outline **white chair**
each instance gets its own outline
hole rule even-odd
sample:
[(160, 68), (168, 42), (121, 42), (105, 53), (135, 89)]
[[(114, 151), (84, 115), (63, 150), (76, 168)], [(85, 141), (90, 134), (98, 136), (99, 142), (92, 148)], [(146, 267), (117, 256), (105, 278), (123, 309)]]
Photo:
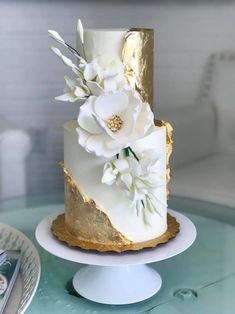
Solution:
[(6, 198), (20, 196), (26, 194), (26, 174), (25, 176), (26, 159), (29, 153), (31, 148), (30, 137), (22, 130), (18, 129), (5, 119), (0, 116), (0, 198)]
[(164, 118), (172, 123), (174, 130), (174, 149), (172, 157), (172, 172), (171, 191), (174, 195), (190, 197), (222, 204), (233, 207), (235, 207), (235, 52), (224, 52), (211, 55), (208, 61), (197, 103), (193, 106), (185, 109), (173, 110), (164, 114)]

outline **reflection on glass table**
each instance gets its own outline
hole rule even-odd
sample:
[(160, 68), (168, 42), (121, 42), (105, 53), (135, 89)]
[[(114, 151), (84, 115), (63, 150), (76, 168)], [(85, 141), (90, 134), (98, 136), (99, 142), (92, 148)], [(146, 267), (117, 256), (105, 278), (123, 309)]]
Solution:
[(235, 209), (215, 204), (177, 197), (172, 197), (169, 203), (169, 207), (181, 212), (190, 218), (196, 226), (198, 234), (194, 245), (183, 253), (168, 260), (152, 264), (152, 267), (157, 269), (163, 278), (164, 284), (158, 294), (145, 301), (131, 305), (123, 306), (108, 306), (95, 303), (78, 296), (74, 291), (71, 284), (71, 280), (78, 267), (76, 263), (65, 261), (49, 254), (37, 245), (34, 235), (35, 227), (45, 217), (63, 208), (63, 197), (60, 195), (15, 199), (0, 202), (0, 221), (9, 224), (25, 233), (34, 243), (39, 252), (42, 266), (42, 274), (38, 290), (26, 314), (69, 313), (89, 313), (104, 314), (108, 313), (143, 314), (201, 314), (233, 314), (235, 306), (234, 290), (235, 282), (235, 252), (234, 248), (235, 238)]

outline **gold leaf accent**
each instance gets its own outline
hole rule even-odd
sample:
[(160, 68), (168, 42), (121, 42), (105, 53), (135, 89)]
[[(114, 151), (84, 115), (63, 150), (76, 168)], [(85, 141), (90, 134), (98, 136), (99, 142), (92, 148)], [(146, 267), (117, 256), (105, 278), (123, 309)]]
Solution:
[(170, 191), (170, 180), (171, 176), (170, 165), (170, 157), (172, 153), (173, 148), (173, 144), (172, 135), (173, 129), (170, 123), (162, 120), (155, 120), (155, 125), (161, 127), (165, 126), (166, 128), (166, 173), (167, 191), (167, 197), (169, 197)]
[(168, 227), (166, 232), (161, 236), (151, 240), (143, 242), (126, 244), (110, 243), (102, 243), (92, 242), (92, 240), (84, 239), (74, 236), (70, 233), (68, 231), (66, 227), (65, 220), (65, 215), (63, 214), (57, 217), (53, 222), (51, 228), (54, 235), (61, 241), (66, 242), (69, 246), (78, 247), (87, 250), (94, 250), (102, 252), (115, 251), (113, 252), (136, 251), (146, 248), (152, 248), (158, 245), (166, 243), (171, 239), (175, 237), (179, 231), (179, 224), (176, 220), (176, 218), (168, 214), (167, 219), (167, 223)]
[(74, 180), (62, 162), (61, 165), (64, 171), (65, 181), (65, 229), (68, 231), (66, 232), (68, 243), (70, 238), (75, 238), (79, 241), (89, 241), (98, 244), (96, 245), (104, 244), (108, 245), (109, 244), (129, 244), (132, 242), (123, 235), (115, 229), (107, 215), (102, 208), (91, 198), (87, 196), (81, 188)]
[(124, 66), (124, 73), (127, 80), (131, 87), (138, 91), (142, 101), (153, 105), (153, 59), (154, 37), (154, 33), (153, 29), (135, 28), (131, 28), (126, 34), (124, 40), (124, 44), (122, 52), (122, 59)]

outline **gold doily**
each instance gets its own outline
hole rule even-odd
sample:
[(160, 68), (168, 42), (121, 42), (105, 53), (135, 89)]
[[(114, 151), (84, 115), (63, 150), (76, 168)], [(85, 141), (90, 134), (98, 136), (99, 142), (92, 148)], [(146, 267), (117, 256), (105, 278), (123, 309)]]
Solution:
[(63, 214), (57, 217), (53, 222), (51, 228), (53, 234), (61, 241), (66, 242), (69, 246), (78, 247), (87, 250), (95, 250), (101, 252), (116, 251), (114, 252), (135, 251), (140, 250), (144, 248), (151, 248), (161, 244), (167, 243), (171, 239), (175, 237), (179, 231), (179, 224), (174, 217), (169, 214), (167, 216), (167, 221), (168, 227), (166, 232), (161, 236), (151, 240), (137, 243), (123, 244), (117, 245), (119, 244), (111, 243), (107, 244), (97, 243), (91, 242), (81, 238), (75, 236), (68, 232), (65, 226), (65, 215)]

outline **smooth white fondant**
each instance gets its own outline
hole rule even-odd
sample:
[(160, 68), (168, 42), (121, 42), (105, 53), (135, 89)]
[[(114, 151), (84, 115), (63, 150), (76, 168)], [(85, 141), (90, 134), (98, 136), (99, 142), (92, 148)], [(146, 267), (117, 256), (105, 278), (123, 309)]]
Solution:
[[(74, 179), (81, 187), (88, 197), (92, 198), (101, 206), (115, 228), (133, 242), (142, 242), (159, 236), (164, 233), (167, 227), (166, 218), (166, 207), (159, 202), (157, 202), (156, 206), (161, 215), (160, 217), (157, 213), (152, 214), (148, 213), (148, 217), (151, 224), (146, 226), (141, 215), (137, 216), (137, 211), (133, 208), (127, 194), (117, 186), (109, 186), (101, 183), (103, 172), (103, 167), (108, 158), (98, 157), (93, 154), (86, 152), (84, 148), (79, 145), (76, 132), (77, 122), (73, 120), (65, 123), (64, 128), (64, 159), (65, 165)], [(144, 138), (137, 141), (133, 147), (137, 154), (150, 149), (156, 150), (160, 157), (158, 165), (160, 174), (166, 179), (166, 131), (164, 126), (160, 128), (156, 127), (156, 131)], [(163, 186), (156, 191), (160, 199), (166, 202), (166, 183), (163, 179)]]
[[(82, 56), (89, 62), (98, 56), (101, 56), (109, 60), (116, 60), (121, 62), (121, 56), (124, 38), (125, 35), (128, 29), (102, 30), (104, 29), (84, 29), (84, 50), (80, 38), (79, 34), (77, 34), (77, 49)], [(83, 54), (85, 50), (85, 55)]]

